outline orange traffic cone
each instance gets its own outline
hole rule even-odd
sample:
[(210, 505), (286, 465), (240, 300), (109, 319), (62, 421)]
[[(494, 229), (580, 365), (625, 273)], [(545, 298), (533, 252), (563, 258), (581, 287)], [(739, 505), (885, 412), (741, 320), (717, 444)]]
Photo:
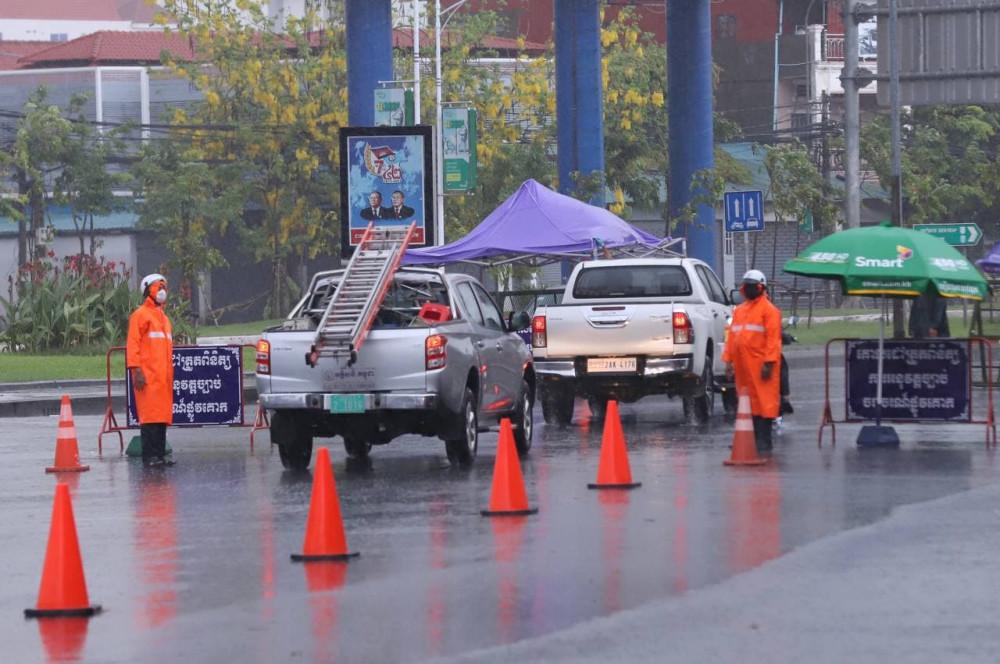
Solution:
[(481, 511), (482, 516), (518, 516), (536, 514), (538, 510), (529, 508), (524, 482), (514, 441), (511, 423), (508, 418), (502, 418), (493, 477), (489, 509)]
[(768, 459), (758, 457), (753, 426), (749, 394), (740, 392), (732, 446), (731, 458), (724, 461), (724, 465), (761, 465), (767, 463)]
[(38, 598), (35, 609), (24, 609), (25, 616), (30, 618), (57, 617), (89, 617), (101, 611), (100, 605), (90, 605), (86, 585), (68, 485), (57, 483), (49, 536)]
[(327, 448), (320, 448), (317, 453), (311, 499), (302, 554), (291, 554), (291, 560), (297, 562), (324, 561), (342, 561), (361, 554), (348, 552), (334, 476)]
[(60, 416), (58, 428), (54, 466), (45, 468), (47, 473), (60, 472), (80, 472), (89, 470), (89, 465), (80, 465), (76, 431), (73, 419), (71, 403), (68, 395), (63, 395), (61, 401)]
[(617, 400), (609, 400), (606, 409), (597, 479), (596, 483), (587, 484), (589, 489), (631, 489), (639, 487), (641, 483), (632, 481), (626, 446), (618, 408)]

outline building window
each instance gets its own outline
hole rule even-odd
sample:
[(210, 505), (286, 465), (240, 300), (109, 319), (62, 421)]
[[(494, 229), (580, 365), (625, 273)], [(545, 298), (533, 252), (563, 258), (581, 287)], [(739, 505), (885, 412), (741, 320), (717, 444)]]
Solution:
[(795, 88), (795, 95), (797, 99), (806, 99), (808, 94), (808, 90), (807, 85), (803, 84), (797, 84)]
[(809, 128), (810, 120), (808, 113), (793, 113), (791, 116), (791, 126), (792, 130), (802, 131)]
[(55, 42), (63, 42), (68, 41), (68, 33), (50, 33), (50, 41)]
[(723, 14), (716, 17), (716, 37), (722, 39), (735, 37), (737, 32), (737, 19), (735, 15), (727, 15)]

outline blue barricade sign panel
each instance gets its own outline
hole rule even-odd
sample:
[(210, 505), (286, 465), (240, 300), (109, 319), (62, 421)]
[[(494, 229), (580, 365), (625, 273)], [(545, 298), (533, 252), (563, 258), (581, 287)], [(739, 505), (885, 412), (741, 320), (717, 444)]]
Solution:
[[(972, 419), (970, 362), (967, 342), (942, 340), (884, 341), (882, 419), (899, 421), (931, 421), (935, 420), (968, 421)], [(847, 420), (875, 420), (877, 410), (878, 340), (849, 340), (845, 342)]]
[[(238, 346), (203, 346), (199, 347), (177, 347), (173, 349), (174, 383), (173, 426), (238, 425), (244, 423), (242, 396), (242, 348)], [(139, 427), (130, 372), (126, 371), (126, 391), (128, 427)]]

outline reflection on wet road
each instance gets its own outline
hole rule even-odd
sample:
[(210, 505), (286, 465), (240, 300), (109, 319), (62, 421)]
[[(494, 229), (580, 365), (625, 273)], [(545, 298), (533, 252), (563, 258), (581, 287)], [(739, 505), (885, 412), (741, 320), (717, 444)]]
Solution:
[[(348, 466), (339, 441), (317, 441), (331, 448), (349, 544), (362, 555), (349, 563), (291, 564), (289, 554), (301, 548), (312, 475), (284, 472), (264, 441), (251, 456), (243, 431), (225, 429), (170, 432), (178, 466), (153, 474), (127, 458), (93, 456), (97, 418), (76, 418), (90, 473), (69, 478), (91, 598), (108, 612), (90, 621), (23, 621), (20, 616), (37, 591), (54, 479), (42, 473), (54, 440), (55, 418), (0, 421), (2, 521), (0, 545), (7, 554), (8, 579), (0, 593), (0, 639), (11, 647), (11, 662), (58, 661), (143, 662), (206, 661), (411, 662), (524, 639), (711, 584), (760, 565), (810, 540), (883, 518), (894, 506), (936, 498), (994, 480), (993, 454), (984, 450), (977, 431), (956, 427), (930, 429), (925, 443), (911, 431), (902, 450), (861, 452), (850, 445), (815, 447), (818, 402), (803, 400), (776, 445), (773, 464), (758, 468), (724, 468), (732, 427), (719, 416), (706, 429), (685, 425), (677, 403), (652, 400), (621, 407), (633, 474), (643, 487), (631, 492), (587, 491), (596, 473), (601, 431), (581, 403), (572, 428), (538, 426), (533, 454), (522, 463), (534, 516), (489, 520), (479, 517), (488, 497), (496, 434), (484, 434), (479, 463), (468, 473), (449, 467), (439, 441), (410, 437), (374, 451), (371, 465)], [(804, 393), (817, 392), (818, 371), (799, 380)]]

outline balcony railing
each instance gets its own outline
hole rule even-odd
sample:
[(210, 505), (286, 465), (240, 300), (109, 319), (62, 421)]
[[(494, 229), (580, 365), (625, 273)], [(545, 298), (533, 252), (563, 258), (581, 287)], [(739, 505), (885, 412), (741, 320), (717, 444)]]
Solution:
[(844, 58), (844, 41), (845, 39), (843, 34), (834, 34), (826, 33), (823, 43), (823, 60), (828, 61), (842, 61)]

